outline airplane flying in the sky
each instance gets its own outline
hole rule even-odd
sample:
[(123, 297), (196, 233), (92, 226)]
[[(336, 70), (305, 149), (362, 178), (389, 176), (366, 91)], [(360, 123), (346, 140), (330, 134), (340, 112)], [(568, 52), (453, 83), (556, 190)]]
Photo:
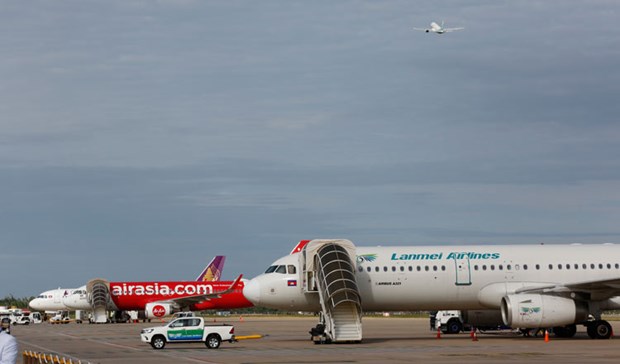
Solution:
[(265, 272), (246, 283), (243, 294), (257, 306), (298, 311), (320, 312), (320, 323), (313, 331), (313, 340), (340, 341), (358, 341), (362, 339), (361, 311), (469, 310), (476, 319), (478, 326), (507, 325), (514, 328), (552, 328), (556, 336), (571, 337), (576, 333), (576, 325), (584, 325), (590, 338), (608, 339), (612, 332), (610, 324), (601, 318), (602, 311), (620, 309), (620, 245), (607, 244), (597, 245), (525, 245), (471, 246), (402, 246), (358, 247), (348, 240), (313, 240), (290, 254), (275, 261)]
[(444, 22), (442, 21), (441, 25), (440, 25), (435, 22), (431, 22), (430, 27), (431, 28), (418, 28), (414, 27), (413, 29), (416, 30), (423, 31), (427, 33), (434, 32), (432, 33), (441, 34), (465, 29), (463, 27), (451, 28), (445, 28), (444, 26)]
[[(51, 313), (58, 311), (91, 310), (91, 306), (86, 289), (86, 285), (76, 288), (59, 288), (43, 292), (28, 303), (33, 310)], [(225, 261), (225, 256), (216, 256), (205, 268), (196, 279), (196, 281), (215, 281), (219, 280)]]

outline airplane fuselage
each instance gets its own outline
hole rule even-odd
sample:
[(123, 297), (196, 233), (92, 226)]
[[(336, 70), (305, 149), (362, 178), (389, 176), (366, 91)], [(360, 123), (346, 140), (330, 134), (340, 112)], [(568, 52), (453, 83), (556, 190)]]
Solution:
[[(356, 247), (355, 277), (363, 309), (369, 311), (472, 309), (500, 309), (502, 298), (520, 290), (537, 289), (550, 289), (566, 284), (620, 280), (620, 245), (514, 245), (490, 246), (454, 246)], [(293, 254), (277, 260), (273, 265), (293, 265), (297, 268), (295, 274), (266, 273), (254, 278), (246, 286), (245, 295), (255, 304), (267, 307), (298, 310), (320, 311), (317, 294), (304, 293), (305, 277), (299, 264), (300, 254)], [(599, 309), (613, 309), (619, 307), (617, 295), (604, 291), (590, 293), (584, 300), (597, 303)]]
[[(115, 310), (144, 310), (147, 304), (155, 302), (163, 302), (179, 298), (216, 293), (227, 289), (233, 281), (202, 282), (192, 281), (174, 281), (172, 282), (110, 282), (109, 286), (111, 299), (115, 306)], [(239, 287), (232, 292), (194, 304), (190, 308), (191, 310), (224, 309), (230, 309), (248, 307), (253, 305), (243, 295), (242, 291), (243, 287), (243, 282), (239, 282)]]

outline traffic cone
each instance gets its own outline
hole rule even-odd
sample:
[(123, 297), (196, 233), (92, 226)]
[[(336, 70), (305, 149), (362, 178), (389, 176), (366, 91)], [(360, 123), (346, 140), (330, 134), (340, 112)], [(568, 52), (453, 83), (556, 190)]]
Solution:
[(438, 327), (437, 332), (436, 339), (441, 339), (441, 329), (439, 328)]
[(241, 322), (245, 321), (244, 320), (242, 316), (241, 314), (239, 320)]
[(548, 330), (545, 330), (544, 340), (545, 342), (549, 342), (549, 335)]
[(478, 341), (477, 334), (476, 330), (474, 329), (472, 329), (472, 335), (471, 333), (472, 341)]

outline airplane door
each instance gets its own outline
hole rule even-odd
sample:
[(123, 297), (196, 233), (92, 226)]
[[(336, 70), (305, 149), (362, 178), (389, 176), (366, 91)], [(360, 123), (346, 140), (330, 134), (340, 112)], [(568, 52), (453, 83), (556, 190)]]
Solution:
[(472, 284), (471, 280), (470, 261), (468, 256), (461, 259), (454, 258), (455, 266), (456, 278), (455, 285), (470, 285)]

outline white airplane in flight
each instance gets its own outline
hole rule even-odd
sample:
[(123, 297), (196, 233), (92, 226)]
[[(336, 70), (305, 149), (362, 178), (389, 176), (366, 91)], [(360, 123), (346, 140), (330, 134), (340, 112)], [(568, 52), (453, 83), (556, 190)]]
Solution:
[(416, 30), (423, 31), (427, 33), (434, 32), (432, 33), (441, 34), (465, 29), (463, 27), (451, 28), (444, 28), (444, 22), (442, 21), (441, 25), (440, 25), (435, 22), (431, 22), (430, 27), (431, 28), (418, 28), (414, 27), (413, 29)]
[[(243, 292), (247, 299), (259, 306), (297, 311), (321, 312), (321, 322), (313, 332), (313, 338), (322, 336), (321, 341), (361, 341), (361, 311), (456, 310), (468, 310), (475, 326), (488, 326), (504, 324), (514, 328), (552, 328), (555, 336), (572, 337), (576, 332), (576, 325), (585, 325), (590, 338), (609, 339), (612, 333), (611, 325), (601, 318), (602, 311), (620, 309), (620, 245), (607, 244), (597, 245), (545, 245), (356, 247), (349, 240), (313, 240), (302, 248), (275, 261), (265, 272), (246, 283)], [(350, 329), (352, 334), (348, 336), (341, 333)]]

